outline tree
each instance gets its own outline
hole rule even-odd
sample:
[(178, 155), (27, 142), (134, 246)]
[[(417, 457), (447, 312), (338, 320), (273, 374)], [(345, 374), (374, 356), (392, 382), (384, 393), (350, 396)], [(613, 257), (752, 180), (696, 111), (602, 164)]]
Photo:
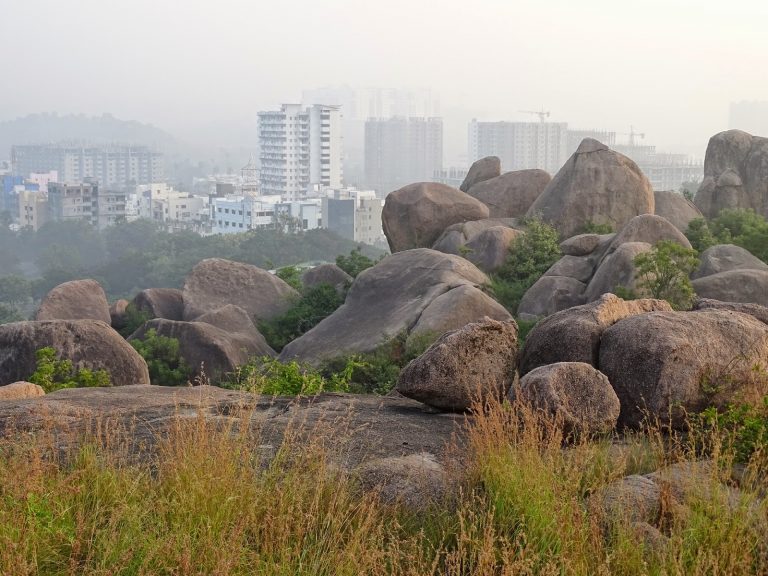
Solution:
[(26, 302), (31, 296), (31, 284), (27, 279), (22, 276), (16, 275), (9, 275), (0, 278), (0, 302), (14, 305)]
[(704, 218), (696, 218), (689, 222), (685, 235), (688, 239), (694, 249), (701, 252), (718, 243)]
[(679, 191), (684, 197), (686, 200), (693, 201), (696, 193), (701, 183), (700, 181), (687, 181), (681, 183)]
[(336, 257), (336, 264), (348, 274), (354, 278), (362, 271), (373, 266), (382, 259), (374, 260), (362, 254), (361, 247), (358, 246), (352, 250), (348, 256), (340, 255)]
[(699, 266), (699, 260), (695, 250), (687, 248), (670, 240), (664, 240), (657, 243), (651, 251), (639, 254), (635, 257), (634, 262), (636, 269), (637, 285), (638, 291), (653, 298), (666, 300), (677, 310), (690, 308), (695, 294), (689, 276)]

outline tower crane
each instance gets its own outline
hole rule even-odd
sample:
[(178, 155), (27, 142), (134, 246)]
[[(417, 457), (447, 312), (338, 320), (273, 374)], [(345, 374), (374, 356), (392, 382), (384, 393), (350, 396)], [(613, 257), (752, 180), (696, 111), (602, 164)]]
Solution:
[(551, 115), (550, 111), (546, 111), (542, 108), (540, 111), (522, 110), (518, 112), (522, 113), (531, 114), (539, 116), (539, 118), (542, 123)]
[(618, 133), (618, 135), (623, 135), (629, 137), (629, 146), (635, 146), (635, 137), (639, 137), (641, 139), (645, 139), (645, 133), (634, 132), (634, 126), (630, 126), (630, 133)]

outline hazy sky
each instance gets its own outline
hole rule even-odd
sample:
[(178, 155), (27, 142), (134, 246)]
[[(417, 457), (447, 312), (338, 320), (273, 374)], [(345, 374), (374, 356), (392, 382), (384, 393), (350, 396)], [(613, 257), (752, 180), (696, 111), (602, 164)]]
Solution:
[(302, 89), (337, 84), (390, 87), (431, 87), (439, 93), (443, 110), (484, 119), (534, 119), (517, 111), (546, 107), (554, 119), (581, 128), (603, 128), (627, 132), (631, 123), (659, 147), (703, 152), (708, 137), (727, 127), (728, 103), (741, 100), (768, 100), (768, 3), (764, 0), (431, 0), (282, 0), (271, 2), (250, 0), (0, 0), (0, 58), (5, 68), (0, 80), (0, 120), (42, 111), (101, 113), (150, 122), (177, 134), (215, 123), (255, 119), (257, 110), (300, 99)]

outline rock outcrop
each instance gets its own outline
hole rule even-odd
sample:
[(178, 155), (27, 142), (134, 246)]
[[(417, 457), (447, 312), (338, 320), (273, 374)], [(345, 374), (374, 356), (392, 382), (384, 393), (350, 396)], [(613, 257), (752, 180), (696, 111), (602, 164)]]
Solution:
[(621, 244), (600, 263), (588, 285), (585, 292), (585, 302), (593, 302), (602, 295), (615, 292), (618, 287), (636, 289), (636, 270), (634, 261), (637, 256), (652, 250), (652, 245), (644, 242), (627, 242)]
[(472, 187), (481, 182), (497, 177), (501, 175), (501, 163), (499, 158), (495, 156), (488, 156), (475, 161), (471, 166), (465, 178), (459, 188), (462, 192), (468, 192)]
[(682, 232), (661, 216), (650, 214), (645, 214), (633, 218), (620, 230), (612, 240), (607, 252), (608, 255), (625, 243), (634, 242), (643, 242), (654, 246), (661, 241), (672, 241), (686, 248), (691, 248), (691, 244)]
[(89, 279), (66, 282), (55, 287), (44, 297), (35, 316), (35, 320), (97, 320), (111, 324), (110, 308), (104, 290), (97, 281)]
[(493, 399), (500, 401), (508, 391), (514, 381), (517, 362), (517, 326), (514, 320), (503, 322), (486, 319), (481, 322), (469, 324), (458, 330), (444, 334), (420, 356), (408, 364), (401, 372), (396, 388), (399, 393), (438, 409), (450, 411), (462, 411), (470, 409), (476, 402), (483, 402)]
[(517, 218), (524, 217), (530, 207), (551, 180), (551, 176), (547, 172), (537, 169), (508, 172), (494, 178), (488, 179), (474, 185), (466, 192), (471, 196), (479, 200), (488, 207), (491, 218)]
[(765, 366), (768, 361), (768, 326), (748, 315), (724, 310), (702, 310), (691, 312), (654, 312), (625, 318), (603, 331), (599, 349), (599, 368), (609, 379), (621, 402), (620, 423), (632, 427), (639, 427), (646, 417), (677, 427), (683, 426), (686, 412), (693, 413), (713, 404), (733, 400), (743, 382), (747, 382), (755, 366)]
[(195, 266), (186, 279), (183, 292), (184, 312), (184, 320), (193, 320), (206, 312), (212, 311), (228, 304), (233, 304), (245, 310), (254, 322), (268, 320), (285, 312), (292, 305), (292, 299), (297, 298), (299, 293), (278, 277), (264, 270), (252, 265), (216, 258), (210, 258), (202, 261)]
[(586, 256), (600, 251), (600, 247), (607, 247), (616, 235), (614, 233), (602, 235), (591, 233), (580, 234), (567, 239), (560, 243), (560, 248), (562, 253), (567, 256)]
[(436, 505), (444, 505), (449, 497), (450, 482), (445, 469), (431, 453), (422, 453), (405, 456), (376, 459), (365, 463), (356, 470), (356, 476), (363, 490), (376, 492), (381, 502), (388, 505), (400, 505), (414, 512), (423, 512)]
[(310, 288), (324, 284), (332, 286), (340, 292), (344, 291), (348, 285), (352, 284), (353, 278), (336, 264), (323, 264), (312, 268), (303, 273), (301, 278), (304, 286)]
[(110, 324), (115, 330), (119, 330), (125, 327), (127, 320), (126, 315), (127, 309), (130, 303), (128, 300), (120, 299), (110, 305), (109, 311), (110, 315)]
[(0, 401), (15, 400), (19, 400), (29, 398), (34, 398), (44, 396), (45, 392), (41, 386), (25, 381), (20, 381), (5, 385), (0, 386)]
[(546, 272), (523, 296), (518, 306), (517, 315), (520, 319), (527, 321), (534, 321), (567, 309), (584, 304), (585, 300), (584, 295), (586, 288), (586, 284), (574, 278), (563, 276), (550, 275)]
[(735, 270), (757, 270), (768, 271), (768, 264), (766, 264), (746, 250), (738, 246), (728, 244), (726, 245), (715, 245), (703, 251), (700, 256), (700, 264), (697, 270), (691, 276), (692, 280), (724, 272)]
[(29, 378), (36, 370), (36, 350), (51, 346), (60, 358), (70, 360), (76, 369), (106, 370), (110, 375), (112, 386), (143, 385), (149, 384), (148, 368), (143, 358), (116, 332), (105, 322), (90, 320), (55, 320), (51, 321), (34, 321), (13, 323), (0, 326), (0, 386)]
[(514, 240), (525, 232), (502, 226), (497, 226), (489, 228), (473, 237), (470, 241), (465, 244), (465, 257), (486, 273), (492, 273), (504, 265), (510, 248)]
[(432, 247), (432, 249), (449, 254), (455, 254), (460, 255), (464, 252), (463, 247), (483, 232), (491, 228), (500, 227), (505, 227), (520, 230), (522, 229), (516, 219), (508, 218), (489, 218), (484, 220), (471, 221), (452, 225), (445, 229)]
[(695, 292), (699, 297), (718, 300), (742, 303), (753, 303), (768, 307), (768, 271), (764, 270), (744, 269), (735, 269), (695, 279), (692, 283)]
[(540, 410), (548, 416), (562, 423), (565, 434), (579, 435), (611, 432), (616, 426), (620, 411), (620, 403), (607, 377), (589, 364), (578, 362), (561, 362), (539, 367), (529, 372), (520, 379), (519, 383), (510, 389), (509, 397), (512, 402), (518, 401), (536, 410)]
[(694, 219), (704, 217), (694, 203), (684, 197), (681, 193), (673, 191), (654, 191), (655, 207), (655, 214), (664, 218), (682, 232), (686, 231), (690, 222)]
[(654, 214), (654, 197), (651, 184), (633, 161), (593, 139), (585, 139), (528, 210), (527, 216), (538, 216), (558, 229), (562, 237), (567, 238), (578, 233), (589, 223), (608, 224), (615, 229), (621, 228), (634, 217), (641, 214)]
[(459, 190), (439, 183), (416, 183), (404, 187), (387, 195), (382, 214), (382, 225), (392, 253), (415, 248), (431, 248), (446, 228), (453, 224), (488, 218), (489, 214), (488, 206)]
[(184, 304), (182, 291), (178, 289), (164, 288), (151, 288), (143, 290), (136, 295), (132, 302), (136, 309), (147, 314), (152, 318), (160, 318), (179, 321), (184, 319)]
[(727, 302), (716, 300), (703, 298), (699, 298), (694, 303), (693, 310), (704, 310), (709, 309), (728, 310), (743, 313), (752, 316), (765, 324), (768, 324), (768, 307), (762, 306), (756, 304)]
[(527, 336), (520, 358), (519, 371), (522, 376), (538, 367), (559, 362), (584, 362), (597, 368), (601, 338), (605, 330), (619, 321), (632, 316), (645, 314), (654, 311), (672, 311), (671, 307), (666, 301), (649, 299), (626, 301), (612, 294), (605, 294), (597, 301), (558, 312), (539, 322)]
[(715, 218), (723, 209), (751, 209), (764, 216), (768, 216), (768, 138), (757, 137), (738, 130), (729, 130), (717, 134), (710, 139), (705, 156), (704, 178), (694, 200), (695, 204), (707, 218)]

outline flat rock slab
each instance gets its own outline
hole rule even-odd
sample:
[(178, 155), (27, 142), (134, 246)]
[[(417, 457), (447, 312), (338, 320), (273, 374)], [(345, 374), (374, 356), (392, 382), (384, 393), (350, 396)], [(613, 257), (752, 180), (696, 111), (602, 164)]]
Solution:
[(215, 428), (232, 424), (232, 430), (242, 430), (242, 425), (248, 425), (267, 452), (274, 452), (288, 430), (314, 434), (327, 433), (334, 446), (340, 449), (341, 465), (348, 469), (371, 459), (430, 453), (442, 461), (453, 444), (461, 443), (467, 417), (461, 415), (427, 413), (418, 402), (404, 398), (328, 393), (305, 398), (271, 397), (207, 386), (193, 387), (125, 386), (109, 388), (66, 389), (38, 398), (0, 402), (0, 438), (7, 440), (45, 435), (53, 440), (59, 450), (70, 449), (95, 430), (109, 430), (120, 436), (120, 445), (126, 446), (133, 455), (151, 456), (159, 440), (163, 439), (183, 421), (193, 422), (202, 417)]

